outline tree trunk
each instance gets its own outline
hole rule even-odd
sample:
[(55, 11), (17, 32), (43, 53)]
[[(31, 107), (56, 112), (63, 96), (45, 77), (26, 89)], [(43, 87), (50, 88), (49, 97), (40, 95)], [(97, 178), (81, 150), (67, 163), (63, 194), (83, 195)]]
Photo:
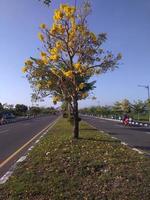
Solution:
[(73, 106), (74, 108), (73, 114), (74, 116), (74, 122), (73, 133), (73, 137), (74, 139), (78, 139), (79, 137), (79, 126), (78, 111), (78, 102), (76, 98), (74, 98)]
[(68, 119), (72, 118), (71, 117), (71, 107), (69, 103), (68, 102), (67, 109), (68, 115)]

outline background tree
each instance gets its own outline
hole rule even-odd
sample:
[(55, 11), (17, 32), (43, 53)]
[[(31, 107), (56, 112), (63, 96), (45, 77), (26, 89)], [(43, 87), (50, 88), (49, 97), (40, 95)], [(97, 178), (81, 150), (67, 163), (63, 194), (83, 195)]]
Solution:
[(133, 111), (137, 114), (137, 118), (139, 121), (140, 117), (140, 112), (141, 114), (145, 111), (146, 105), (143, 101), (139, 100), (136, 101), (134, 101), (133, 105), (132, 103), (132, 107)]
[(29, 108), (29, 114), (34, 116), (34, 117), (40, 114), (41, 114), (41, 109), (39, 107), (33, 106)]
[(117, 101), (116, 101), (112, 107), (112, 113), (118, 116), (122, 115), (123, 113), (121, 105), (121, 102)]
[(90, 78), (96, 74), (101, 74), (106, 72), (109, 70), (114, 70), (118, 65), (118, 60), (121, 59), (121, 55), (114, 56), (111, 52), (106, 52), (102, 49), (102, 45), (106, 40), (107, 38), (105, 33), (103, 33), (96, 35), (89, 30), (87, 23), (87, 17), (90, 11), (90, 7), (85, 5), (79, 10), (72, 6), (66, 4), (62, 4), (59, 9), (55, 11), (53, 19), (55, 20), (50, 30), (45, 24), (41, 24), (41, 33), (39, 33), (39, 38), (43, 43), (44, 51), (42, 50), (40, 54), (40, 59), (32, 58), (26, 61), (22, 72), (27, 72), (27, 77), (29, 81), (34, 89), (35, 93), (42, 98), (51, 95), (55, 104), (59, 101), (65, 101), (69, 103), (71, 108), (72, 108), (74, 120), (73, 137), (78, 139), (79, 133), (78, 108), (78, 100), (84, 99), (89, 96), (90, 90), (94, 89), (95, 81), (90, 81)]
[(2, 103), (0, 103), (0, 112), (2, 112), (4, 108), (3, 107)]
[(129, 100), (125, 99), (121, 101), (121, 109), (123, 113), (130, 113), (131, 111), (131, 102), (130, 104)]
[(22, 104), (16, 104), (15, 109), (15, 111), (16, 115), (20, 115), (18, 116), (25, 115), (27, 113), (28, 109), (28, 107), (26, 105)]
[(148, 113), (148, 120), (150, 123), (150, 100), (149, 98), (146, 102), (146, 109)]

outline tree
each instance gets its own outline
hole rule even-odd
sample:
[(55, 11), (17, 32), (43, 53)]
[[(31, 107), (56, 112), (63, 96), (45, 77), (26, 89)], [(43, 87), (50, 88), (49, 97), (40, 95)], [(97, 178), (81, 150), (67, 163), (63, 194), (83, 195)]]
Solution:
[(132, 104), (132, 109), (133, 109), (136, 114), (137, 112), (138, 117), (138, 121), (139, 119), (140, 113), (143, 113), (145, 111), (146, 105), (143, 101), (139, 100), (138, 101), (134, 101), (134, 104)]
[(20, 104), (16, 104), (15, 109), (16, 114), (19, 115), (23, 115), (28, 111), (28, 107), (26, 105)]
[(29, 113), (32, 115), (36, 116), (41, 113), (41, 109), (39, 107), (33, 106), (29, 108)]
[(149, 98), (146, 102), (146, 108), (148, 112), (148, 120), (150, 123), (150, 100)]
[(123, 111), (122, 110), (121, 106), (121, 102), (117, 101), (117, 103), (116, 101), (112, 107), (112, 111), (114, 114), (121, 115)]
[(4, 108), (3, 107), (2, 103), (0, 103), (0, 112), (2, 112)]
[(87, 24), (87, 16), (89, 15), (90, 11), (89, 5), (84, 4), (81, 9), (77, 9), (74, 7), (66, 4), (62, 4), (59, 9), (55, 11), (53, 19), (54, 19), (54, 23), (50, 29), (44, 24), (40, 25), (41, 29), (41, 33), (38, 34), (39, 38), (42, 42), (45, 50), (40, 52), (40, 58), (31, 58), (25, 62), (25, 66), (22, 71), (27, 73), (27, 77), (35, 92), (37, 96), (43, 98), (49, 95), (53, 96), (53, 101), (55, 105), (59, 101), (65, 101), (69, 103), (71, 107), (73, 112), (74, 122), (73, 137), (78, 139), (79, 133), (78, 108), (78, 101), (85, 98), (89, 96), (91, 90), (95, 89), (94, 88), (95, 81), (90, 81), (90, 78), (96, 74), (101, 74), (106, 72), (109, 70), (113, 70), (118, 67), (118, 62), (121, 58), (121, 55), (114, 56), (111, 52), (106, 52), (102, 49), (102, 45), (107, 39), (106, 33), (102, 33), (97, 35), (90, 31)]
[(131, 111), (131, 105), (129, 101), (130, 100), (125, 99), (123, 101), (122, 99), (121, 106), (121, 110), (125, 113), (130, 113)]

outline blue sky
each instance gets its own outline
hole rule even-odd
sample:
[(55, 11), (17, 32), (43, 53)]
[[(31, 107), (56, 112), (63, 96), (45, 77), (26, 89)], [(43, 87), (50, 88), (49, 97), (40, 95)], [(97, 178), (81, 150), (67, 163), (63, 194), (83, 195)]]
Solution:
[[(146, 100), (147, 96), (147, 92), (146, 89), (138, 87), (138, 84), (150, 84), (150, 47), (149, 43), (150, 31), (150, 0), (91, 0), (93, 7), (93, 11), (89, 19), (89, 26), (91, 30), (97, 33), (106, 32), (108, 35), (108, 39), (104, 46), (105, 49), (111, 50), (115, 53), (121, 52), (123, 56), (119, 69), (105, 74), (95, 78), (97, 80), (96, 87), (94, 92), (97, 98), (95, 101), (88, 99), (80, 102), (80, 107), (99, 104), (103, 105), (107, 104), (111, 105), (116, 101), (126, 98), (131, 101), (139, 99)], [(37, 38), (37, 34), (39, 30), (39, 25), (43, 22), (51, 26), (52, 22), (53, 11), (58, 7), (61, 2), (74, 4), (74, 0), (54, 0), (50, 8), (45, 7), (37, 0), (0, 0), (0, 102), (5, 103), (14, 104), (21, 103), (31, 105), (31, 90), (28, 82), (22, 73), (21, 69), (26, 59), (31, 56), (37, 56), (38, 52), (37, 48), (42, 46)], [(50, 106), (52, 103), (50, 99), (45, 99), (47, 100), (40, 105)], [(82, 1), (81, 0), (77, 0), (79, 6)]]

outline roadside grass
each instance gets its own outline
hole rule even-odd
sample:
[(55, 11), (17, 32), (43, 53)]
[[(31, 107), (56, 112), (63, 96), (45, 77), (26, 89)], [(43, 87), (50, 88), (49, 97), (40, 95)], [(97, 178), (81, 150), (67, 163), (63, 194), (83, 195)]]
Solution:
[(0, 185), (0, 200), (78, 200), (82, 199), (87, 200), (150, 200), (150, 159), (143, 156), (125, 146), (123, 146), (119, 140), (112, 139), (109, 135), (98, 131), (86, 123), (81, 121), (80, 128), (80, 140), (72, 140), (72, 136), (71, 134), (72, 128), (66, 119), (60, 119), (59, 121), (49, 132), (36, 146), (31, 152), (25, 161), (19, 164), (12, 177), (4, 185)]

